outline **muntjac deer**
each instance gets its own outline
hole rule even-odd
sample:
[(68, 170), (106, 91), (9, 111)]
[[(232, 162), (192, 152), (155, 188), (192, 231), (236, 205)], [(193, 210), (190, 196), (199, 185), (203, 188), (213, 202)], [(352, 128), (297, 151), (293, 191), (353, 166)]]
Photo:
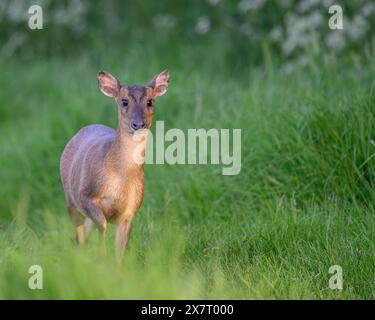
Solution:
[[(81, 129), (66, 145), (60, 160), (60, 173), (66, 199), (68, 212), (76, 231), (78, 246), (84, 245), (92, 228), (96, 226), (99, 231), (103, 251), (105, 252), (105, 235), (108, 222), (113, 222), (116, 226), (116, 255), (118, 263), (121, 263), (124, 252), (127, 245), (130, 233), (132, 220), (142, 203), (144, 194), (144, 165), (133, 157), (136, 149), (144, 154), (145, 150), (147, 133), (151, 125), (154, 112), (154, 99), (167, 91), (170, 71), (166, 70), (156, 76), (145, 86), (134, 85), (130, 86), (121, 85), (115, 77), (106, 72), (99, 72), (97, 77), (100, 90), (106, 95), (115, 99), (118, 107), (118, 126), (116, 131), (109, 127), (102, 125), (90, 125)], [(135, 139), (134, 137), (145, 132), (144, 139)]]

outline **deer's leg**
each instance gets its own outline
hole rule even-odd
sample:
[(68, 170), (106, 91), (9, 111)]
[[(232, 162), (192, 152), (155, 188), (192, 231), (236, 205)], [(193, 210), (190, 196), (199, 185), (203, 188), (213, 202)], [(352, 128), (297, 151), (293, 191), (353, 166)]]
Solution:
[(76, 239), (77, 243), (79, 246), (83, 246), (85, 244), (86, 238), (84, 227), (84, 218), (82, 214), (72, 205), (68, 205), (68, 211), (72, 222), (76, 230)]
[(106, 219), (99, 205), (92, 200), (87, 200), (85, 204), (84, 208), (88, 215), (92, 220), (98, 228), (99, 232), (100, 240), (101, 244), (101, 248), (103, 255), (106, 255), (106, 249), (105, 238), (107, 223)]
[(133, 216), (132, 215), (122, 219), (116, 223), (116, 233), (115, 237), (116, 247), (116, 259), (119, 266), (122, 262), (124, 254), (130, 235), (131, 229), (131, 225)]
[(84, 222), (84, 229), (86, 240), (87, 241), (91, 232), (95, 226), (95, 224), (92, 219), (88, 218), (86, 218)]
[(86, 238), (85, 233), (84, 226), (83, 224), (76, 227), (77, 241), (79, 247), (83, 247), (84, 246), (86, 242)]

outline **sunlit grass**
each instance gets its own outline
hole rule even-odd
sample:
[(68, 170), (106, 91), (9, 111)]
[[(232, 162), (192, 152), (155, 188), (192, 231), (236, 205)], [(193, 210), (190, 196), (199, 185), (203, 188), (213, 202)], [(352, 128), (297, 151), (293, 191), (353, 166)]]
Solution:
[[(93, 233), (86, 248), (80, 249), (75, 246), (73, 229), (67, 215), (58, 170), (60, 155), (65, 144), (80, 127), (93, 123), (116, 124), (115, 104), (98, 91), (95, 72), (108, 67), (91, 63), (84, 59), (66, 65), (62, 62), (19, 64), (13, 62), (1, 63), (0, 126), (0, 298), (30, 298), (35, 299), (58, 298), (174, 299), (189, 298), (320, 298), (374, 298), (375, 233), (374, 212), (374, 146), (375, 132), (374, 67), (370, 65), (366, 70), (345, 69), (335, 65), (318, 73), (307, 70), (286, 75), (276, 69), (255, 69), (248, 75), (230, 76), (224, 71), (220, 76), (211, 69), (195, 68), (187, 62), (171, 69), (172, 79), (168, 93), (156, 102), (156, 120), (165, 120), (165, 128), (242, 128), (242, 170), (238, 176), (221, 176), (221, 166), (192, 166), (146, 165), (146, 191), (144, 203), (134, 221), (133, 232), (123, 266), (119, 270), (114, 263), (114, 234), (111, 226), (108, 237), (109, 255), (104, 258), (99, 253), (97, 232)], [(165, 67), (151, 61), (152, 71), (134, 54), (122, 65), (112, 61), (109, 70), (125, 82), (145, 82)], [(42, 265), (44, 273), (44, 290), (28, 289), (28, 268), (33, 264)], [(338, 293), (329, 289), (329, 267), (335, 264), (342, 266), (344, 274), (344, 290)]]

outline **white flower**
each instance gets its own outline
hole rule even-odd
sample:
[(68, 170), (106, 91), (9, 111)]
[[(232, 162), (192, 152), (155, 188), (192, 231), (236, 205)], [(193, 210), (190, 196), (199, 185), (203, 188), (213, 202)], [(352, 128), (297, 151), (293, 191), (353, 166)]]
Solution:
[(297, 9), (300, 12), (304, 12), (308, 11), (311, 7), (316, 6), (318, 3), (319, 5), (320, 0), (303, 0), (299, 2)]
[(283, 32), (281, 27), (279, 26), (275, 27), (271, 30), (271, 31), (269, 35), (271, 40), (275, 41), (279, 41), (281, 39), (282, 35)]
[(6, 13), (8, 19), (13, 22), (20, 22), (25, 21), (28, 17), (28, 8), (27, 3), (18, 1), (13, 1), (9, 3), (8, 4), (8, 8), (6, 8), (7, 12)]
[(253, 10), (257, 10), (263, 6), (266, 1), (267, 0), (241, 0), (238, 5), (238, 8), (240, 12), (245, 13), (248, 11)]
[(195, 27), (195, 31), (199, 34), (206, 34), (210, 29), (210, 21), (207, 16), (202, 16), (198, 18)]
[(365, 17), (369, 17), (371, 15), (375, 13), (375, 4), (373, 1), (372, 3), (368, 3), (363, 6), (361, 11), (363, 16)]
[(343, 32), (340, 32), (336, 30), (335, 30), (328, 33), (324, 41), (328, 48), (332, 49), (336, 51), (339, 51), (345, 47), (345, 38)]
[(287, 37), (285, 41), (282, 45), (282, 50), (285, 55), (291, 54), (295, 49), (300, 48), (306, 48), (313, 40), (314, 33), (316, 34), (323, 22), (323, 16), (319, 11), (315, 10), (310, 15), (304, 16), (300, 16), (293, 14), (288, 14), (286, 18), (286, 31)]
[(369, 26), (366, 19), (362, 16), (358, 15), (354, 17), (352, 21), (347, 21), (345, 26), (345, 20), (344, 23), (344, 28), (347, 32), (351, 40), (356, 41), (362, 38), (367, 31), (369, 27)]

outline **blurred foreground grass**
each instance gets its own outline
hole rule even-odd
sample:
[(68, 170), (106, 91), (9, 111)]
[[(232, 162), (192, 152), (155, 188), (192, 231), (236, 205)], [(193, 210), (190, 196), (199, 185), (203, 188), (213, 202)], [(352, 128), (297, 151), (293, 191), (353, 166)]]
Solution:
[[(135, 50), (129, 53), (126, 60), (82, 59), (67, 63), (59, 60), (26, 62), (1, 61), (0, 98), (0, 298), (278, 298), (374, 298), (375, 232), (374, 188), (375, 114), (374, 86), (375, 64), (347, 66), (335, 61), (330, 67), (317, 67), (313, 61), (307, 69), (285, 74), (271, 64), (264, 67), (231, 74), (230, 70), (219, 72), (206, 59), (198, 65), (188, 59), (168, 64), (167, 58), (151, 60), (147, 65)], [(128, 253), (121, 271), (115, 268), (112, 250), (106, 260), (99, 256), (97, 250), (97, 235), (94, 231), (87, 248), (80, 250), (74, 244), (74, 234), (66, 210), (58, 174), (59, 158), (65, 144), (80, 127), (94, 123), (102, 123), (114, 127), (117, 121), (115, 104), (99, 92), (96, 83), (96, 72), (102, 69), (115, 73), (124, 83), (144, 83), (165, 67), (170, 67), (172, 78), (168, 93), (156, 102), (156, 120), (164, 120), (166, 128), (242, 128), (242, 170), (238, 176), (221, 176), (221, 166), (146, 165), (145, 201), (134, 222)], [(34, 264), (42, 265), (44, 272), (44, 290), (28, 289), (28, 268)], [(328, 288), (330, 265), (342, 265), (344, 276), (344, 290), (336, 293)], [(113, 250), (113, 228), (109, 229), (108, 247)]]

